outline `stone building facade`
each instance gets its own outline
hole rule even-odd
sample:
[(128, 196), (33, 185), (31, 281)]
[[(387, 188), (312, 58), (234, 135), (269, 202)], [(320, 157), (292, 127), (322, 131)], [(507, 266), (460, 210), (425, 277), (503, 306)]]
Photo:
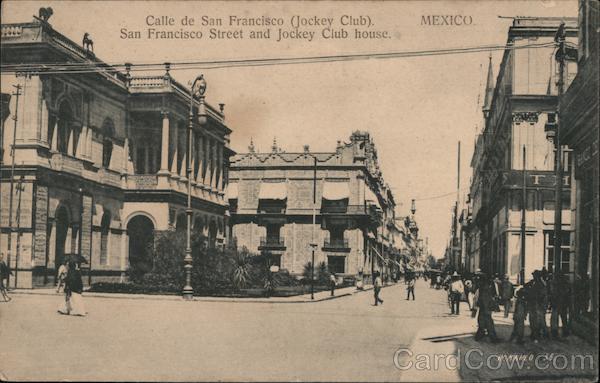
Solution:
[(598, 31), (600, 27), (600, 19), (598, 3), (590, 0), (579, 0), (578, 56), (577, 60), (578, 70), (577, 75), (561, 100), (560, 109), (561, 139), (572, 148), (574, 170), (571, 181), (573, 186), (571, 196), (572, 202), (572, 219), (575, 224), (575, 232), (571, 247), (574, 257), (574, 279), (578, 284), (587, 281), (589, 303), (585, 302), (584, 314), (575, 318), (584, 324), (582, 332), (587, 336), (592, 332), (597, 343), (598, 338), (598, 249), (599, 227), (599, 152), (598, 145), (600, 128), (599, 119), (599, 101), (598, 90), (600, 86), (599, 71), (599, 46)]
[[(10, 286), (35, 287), (54, 283), (58, 266), (67, 257), (75, 254), (84, 258), (83, 271), (87, 283), (98, 280), (124, 280), (131, 263), (148, 264), (149, 248), (158, 232), (174, 228), (180, 230), (186, 227), (185, 211), (187, 187), (186, 158), (191, 92), (173, 79), (167, 64), (164, 75), (137, 77), (131, 76), (129, 70), (120, 72), (54, 29), (47, 21), (37, 19), (30, 23), (2, 24), (2, 93), (11, 95), (7, 110), (17, 122), (3, 115), (1, 185), (2, 196), (0, 249), (9, 259), (14, 275)], [(233, 153), (229, 147), (230, 129), (225, 125), (223, 111), (202, 103), (196, 96), (193, 101), (192, 188), (193, 230), (204, 232), (211, 247), (225, 242), (227, 222), (225, 193), (229, 158)], [(94, 69), (78, 73), (56, 69), (44, 70), (40, 64), (66, 63)], [(199, 113), (208, 121), (200, 126)], [(19, 96), (15, 95), (15, 85), (20, 87)]]
[(341, 276), (355, 276), (361, 273), (368, 275), (374, 270), (381, 270), (389, 275), (397, 265), (397, 250), (393, 242), (395, 215), (394, 211), (395, 203), (392, 192), (385, 182), (379, 169), (376, 149), (368, 133), (358, 131), (351, 134), (349, 143), (338, 142), (336, 151), (321, 153), (310, 152), (308, 145), (299, 153), (284, 153), (274, 144), (270, 153), (257, 153), (251, 144), (248, 153), (239, 154), (232, 158), (231, 162), (228, 198), (231, 208), (231, 220), (232, 232), (239, 248), (244, 246), (253, 252), (268, 252), (272, 257), (274, 263), (293, 274), (300, 275), (312, 256), (313, 243), (315, 252), (315, 265), (325, 261), (329, 270)]
[[(537, 18), (533, 19), (515, 19), (509, 30), (507, 44), (494, 87), (491, 58), (483, 110), (485, 127), (476, 139), (475, 148), (471, 163), (473, 170), (469, 199), (469, 208), (463, 229), (466, 242), (464, 264), (469, 266), (471, 272), (478, 268), (484, 271), (508, 275), (516, 283), (521, 267), (521, 212), (523, 188), (526, 187), (526, 202), (525, 279), (530, 279), (533, 270), (545, 267), (551, 270), (553, 266), (554, 193), (556, 180), (554, 174), (554, 145), (546, 129), (556, 118), (558, 69), (553, 54), (553, 39), (561, 20), (566, 22), (567, 42), (577, 43), (577, 19)], [(570, 178), (571, 160), (569, 148), (564, 147), (563, 212), (562, 219), (563, 241), (561, 269), (568, 273), (573, 271), (573, 260), (569, 251), (572, 228), (570, 222)], [(566, 76), (567, 85), (573, 80), (577, 66), (569, 63)], [(523, 48), (524, 44), (537, 44), (550, 43), (548, 47)]]

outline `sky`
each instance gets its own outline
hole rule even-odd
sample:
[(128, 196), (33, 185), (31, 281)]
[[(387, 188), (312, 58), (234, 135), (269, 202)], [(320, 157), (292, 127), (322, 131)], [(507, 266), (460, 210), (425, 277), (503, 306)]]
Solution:
[[(258, 150), (269, 151), (275, 137), (283, 151), (298, 152), (307, 143), (313, 151), (334, 151), (337, 140), (347, 141), (354, 130), (368, 130), (375, 142), (384, 179), (392, 188), (397, 204), (396, 215), (408, 215), (411, 199), (416, 199), (416, 217), (422, 237), (427, 237), (434, 257), (441, 257), (450, 235), (451, 216), (457, 188), (457, 144), (461, 142), (461, 197), (467, 193), (471, 170), (469, 166), (475, 139), (482, 122), (481, 106), (489, 56), (491, 52), (495, 79), (502, 54), (499, 50), (453, 55), (254, 67), (174, 70), (170, 73), (184, 85), (203, 72), (208, 84), (206, 95), (210, 104), (224, 103), (227, 122), (232, 130), (231, 145), (236, 152), (246, 152), (251, 138)], [(308, 2), (278, 1), (247, 2), (193, 1), (45, 1), (9, 1), (1, 2), (2, 23), (30, 22), (40, 7), (52, 6), (53, 14), (49, 21), (55, 29), (78, 43), (87, 31), (93, 40), (95, 54), (106, 63), (146, 63), (314, 56), (396, 52), (495, 45), (505, 45), (511, 20), (497, 16), (577, 16), (577, 0), (477, 1), (397, 1)], [(336, 33), (343, 27), (349, 34), (348, 38), (328, 39), (321, 37), (322, 26), (307, 26), (300, 30), (316, 32), (314, 40), (296, 39), (277, 41), (278, 27), (271, 27), (271, 39), (249, 39), (249, 31), (267, 29), (244, 27), (244, 39), (209, 39), (210, 26), (186, 26), (186, 30), (203, 31), (203, 38), (194, 40), (146, 39), (147, 28), (179, 30), (181, 26), (147, 26), (147, 20), (162, 20), (162, 16), (174, 18), (177, 25), (184, 16), (193, 17), (199, 24), (203, 16), (222, 20), (221, 30), (235, 31), (240, 28), (229, 26), (230, 16), (283, 18), (283, 29), (289, 32), (292, 17), (297, 16), (309, 23), (332, 17)], [(422, 18), (436, 15), (452, 16), (464, 25), (427, 25)], [(354, 28), (387, 33), (387, 38), (366, 40), (353, 38)], [(372, 26), (340, 26), (343, 16), (368, 18)], [(122, 39), (122, 28), (143, 33), (141, 39)]]

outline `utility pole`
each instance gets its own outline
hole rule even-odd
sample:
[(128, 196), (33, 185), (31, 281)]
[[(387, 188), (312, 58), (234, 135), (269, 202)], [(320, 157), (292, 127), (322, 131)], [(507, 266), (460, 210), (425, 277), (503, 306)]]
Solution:
[(315, 299), (314, 298), (314, 281), (315, 259), (315, 250), (317, 246), (315, 237), (316, 215), (316, 194), (317, 172), (317, 159), (315, 155), (314, 159), (313, 180), (313, 200), (312, 223), (312, 241), (311, 245), (312, 249), (311, 264), (311, 300)]
[(461, 143), (462, 142), (458, 141), (457, 158), (457, 179), (456, 200), (455, 204), (454, 213), (452, 240), (452, 248), (451, 252), (453, 260), (453, 265), (456, 271), (459, 271), (460, 261), (459, 262), (460, 251), (458, 248), (458, 233), (459, 221), (458, 215), (460, 192), (460, 155)]
[(18, 270), (19, 266), (20, 252), (21, 245), (20, 244), (21, 235), (20, 230), (21, 203), (22, 198), (22, 192), (24, 189), (23, 185), (24, 177), (22, 174), (17, 185), (18, 200), (17, 204), (16, 215), (17, 215), (16, 219), (16, 223), (17, 229), (16, 227), (17, 237), (16, 251), (15, 264), (15, 278), (14, 282), (16, 288), (17, 286)]
[(561, 127), (561, 99), (564, 92), (565, 49), (565, 25), (563, 21), (559, 26), (554, 39), (558, 45), (558, 49), (556, 53), (556, 57), (559, 62), (558, 95), (557, 119), (555, 135), (555, 171), (556, 175), (554, 225), (554, 239), (553, 243), (554, 253), (554, 270), (555, 275), (559, 273), (561, 269), (562, 224), (562, 194), (563, 184), (562, 153), (560, 133)]
[[(12, 94), (16, 97), (15, 102), (15, 110), (13, 116), (14, 123), (13, 132), (13, 142), (11, 148), (11, 161), (10, 184), (9, 207), (9, 218), (8, 220), (9, 232), (7, 244), (7, 262), (10, 271), (11, 266), (12, 244), (12, 236), (13, 230), (12, 221), (14, 190), (15, 157), (16, 135), (17, 130), (18, 114), (19, 97), (21, 94), (21, 84), (14, 85), (17, 91)], [(10, 286), (10, 272), (7, 278), (7, 287)]]
[(523, 182), (521, 204), (521, 237), (520, 266), (519, 281), (521, 285), (525, 285), (525, 267), (526, 233), (526, 205), (527, 201), (526, 190), (526, 148), (524, 144), (522, 150), (523, 178)]

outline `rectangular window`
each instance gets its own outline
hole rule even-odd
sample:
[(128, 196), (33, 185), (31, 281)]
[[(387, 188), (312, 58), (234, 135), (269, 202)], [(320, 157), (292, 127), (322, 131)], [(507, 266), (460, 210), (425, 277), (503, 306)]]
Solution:
[(330, 273), (341, 274), (345, 273), (345, 258), (347, 257), (341, 256), (328, 256), (328, 270)]
[[(561, 273), (570, 273), (570, 232), (566, 231), (562, 231), (561, 246), (560, 267)], [(545, 256), (544, 264), (549, 271), (554, 272), (554, 231), (545, 231), (544, 234), (545, 251), (544, 258)]]

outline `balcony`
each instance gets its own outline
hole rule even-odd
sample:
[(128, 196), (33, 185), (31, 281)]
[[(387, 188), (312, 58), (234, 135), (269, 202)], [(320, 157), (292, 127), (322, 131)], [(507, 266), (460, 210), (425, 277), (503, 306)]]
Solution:
[(283, 237), (261, 237), (260, 240), (260, 244), (258, 250), (277, 250), (282, 251), (286, 249), (285, 242)]
[(336, 205), (329, 204), (322, 206), (320, 211), (322, 215), (366, 215), (367, 213), (365, 205)]
[(350, 252), (350, 249), (349, 244), (347, 239), (326, 239), (323, 245), (322, 250), (328, 252)]

